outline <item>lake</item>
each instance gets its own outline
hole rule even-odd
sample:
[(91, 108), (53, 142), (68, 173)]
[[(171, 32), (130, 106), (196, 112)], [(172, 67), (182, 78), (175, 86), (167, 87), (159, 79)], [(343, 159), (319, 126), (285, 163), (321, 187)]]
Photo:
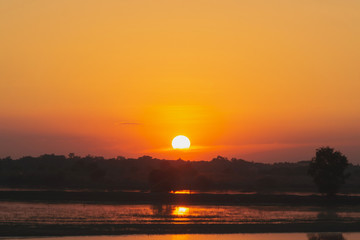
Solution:
[(0, 224), (5, 223), (34, 225), (41, 224), (74, 224), (78, 225), (87, 224), (182, 224), (235, 224), (274, 223), (284, 224), (285, 223), (306, 223), (317, 222), (325, 220), (348, 222), (360, 221), (360, 206), (344, 207), (329, 207), (325, 208), (317, 206), (229, 206), (203, 205), (122, 205), (106, 204), (54, 203), (48, 204), (44, 203), (10, 202), (0, 202)]
[[(257, 205), (252, 206), (196, 205), (153, 205), (149, 204), (135, 205), (80, 203), (51, 203), (2, 201), (0, 205), (0, 236), (62, 236), (105, 235), (148, 234), (210, 233), (255, 233), (278, 232), (324, 232), (328, 231), (349, 232), (357, 232), (360, 228), (360, 206), (325, 207), (317, 206), (283, 206), (277, 205), (261, 206)], [(240, 235), (249, 239), (256, 235)], [(301, 239), (304, 235), (295, 235)], [(161, 235), (162, 238), (169, 235)], [(266, 235), (258, 235), (263, 238)], [(317, 240), (316, 237), (310, 240)], [(141, 239), (140, 235), (135, 235)], [(223, 235), (228, 237), (231, 235)]]

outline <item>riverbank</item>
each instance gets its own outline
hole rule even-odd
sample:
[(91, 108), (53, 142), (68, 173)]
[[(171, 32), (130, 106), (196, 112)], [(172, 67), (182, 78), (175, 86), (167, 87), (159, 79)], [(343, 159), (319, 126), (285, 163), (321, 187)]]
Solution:
[(212, 233), (216, 234), (231, 233), (262, 233), (305, 232), (357, 232), (360, 228), (360, 197), (346, 196), (340, 196), (330, 199), (315, 195), (306, 196), (288, 195), (238, 194), (182, 194), (148, 193), (102, 192), (28, 191), (2, 191), (0, 195), (0, 236), (65, 236), (106, 235), (153, 234)]
[(200, 234), (204, 233), (213, 234), (238, 233), (289, 233), (302, 232), (306, 233), (315, 232), (358, 232), (360, 228), (360, 222), (348, 223), (329, 223), (305, 223), (283, 224), (153, 224), (149, 225), (145, 224), (104, 224), (100, 225), (96, 224), (75, 225), (69, 224), (57, 225), (59, 224), (37, 225), (28, 225), (24, 224), (8, 225), (4, 224), (0, 225), (0, 235), (4, 237), (9, 236), (16, 236), (20, 237), (31, 236), (74, 236), (109, 235), (151, 234)]
[(325, 196), (313, 195), (305, 196), (281, 194), (205, 194), (201, 193), (195, 194), (150, 193), (134, 192), (90, 192), (74, 191), (70, 192), (66, 191), (0, 191), (0, 201), (38, 202), (71, 203), (85, 203), (118, 204), (180, 204), (223, 205), (287, 205), (292, 206), (297, 205), (301, 206), (314, 205), (360, 205), (360, 196), (349, 196), (343, 195), (330, 198)]

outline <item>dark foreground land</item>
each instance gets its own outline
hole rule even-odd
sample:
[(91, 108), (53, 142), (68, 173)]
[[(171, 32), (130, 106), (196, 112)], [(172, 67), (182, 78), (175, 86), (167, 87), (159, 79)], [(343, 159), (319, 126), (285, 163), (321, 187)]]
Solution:
[[(36, 219), (30, 223), (26, 222), (1, 222), (0, 227), (0, 236), (67, 236), (100, 235), (143, 234), (169, 234), (192, 233), (260, 233), (295, 232), (358, 232), (360, 228), (360, 221), (356, 218), (351, 219), (331, 217), (306, 221), (299, 221), (295, 220), (284, 223), (264, 221), (259, 221), (255, 223), (207, 223), (159, 223), (153, 222), (149, 224), (138, 223), (120, 224), (109, 223), (95, 224), (87, 222), (58, 224), (50, 223), (37, 223)], [(293, 206), (297, 207), (308, 206), (345, 206), (350, 210), (360, 207), (360, 197), (354, 196), (338, 196), (331, 199), (316, 195), (305, 196), (287, 195), (245, 194), (179, 194), (157, 193), (125, 192), (75, 192), (53, 191), (1, 191), (0, 196), (0, 203), (13, 202), (66, 203), (117, 204), (121, 205), (136, 204), (172, 204), (234, 206), (276, 206), (280, 208), (284, 206)]]
[(195, 194), (150, 193), (138, 192), (104, 192), (100, 191), (96, 192), (92, 191), (88, 192), (84, 191), (9, 191), (0, 191), (0, 201), (48, 202), (61, 203), (74, 203), (79, 202), (83, 203), (120, 204), (187, 204), (196, 205), (196, 204), (207, 205), (286, 205), (290, 206), (295, 205), (340, 205), (360, 205), (360, 196), (350, 196), (342, 195), (329, 198), (325, 196), (315, 195), (300, 196), (298, 195), (274, 194), (207, 194), (203, 193)]
[(151, 234), (182, 234), (186, 233), (199, 234), (203, 233), (212, 234), (239, 233), (280, 233), (303, 232), (358, 232), (360, 228), (360, 223), (356, 222), (352, 223), (335, 223), (328, 222), (315, 224), (311, 223), (277, 224), (192, 224), (120, 224), (103, 224), (99, 225), (95, 224), (74, 225), (70, 224), (66, 225), (58, 225), (52, 224), (33, 226), (35, 225), (0, 225), (0, 236), (73, 236), (106, 235)]
[[(316, 186), (308, 173), (310, 161), (303, 161), (295, 163), (278, 163), (268, 164), (251, 162), (234, 158), (230, 160), (219, 156), (209, 161), (160, 160), (148, 156), (144, 156), (136, 159), (120, 157), (109, 159), (91, 156), (81, 157), (71, 154), (67, 157), (60, 155), (46, 154), (38, 157), (25, 157), (15, 160), (10, 158), (0, 159), (0, 184), (2, 188), (45, 189), (87, 189), (107, 191), (124, 190), (162, 191), (188, 189), (200, 191), (224, 191), (261, 192), (317, 192)], [(360, 166), (350, 164), (345, 173), (351, 177), (346, 179), (346, 184), (340, 189), (345, 193), (360, 193)]]

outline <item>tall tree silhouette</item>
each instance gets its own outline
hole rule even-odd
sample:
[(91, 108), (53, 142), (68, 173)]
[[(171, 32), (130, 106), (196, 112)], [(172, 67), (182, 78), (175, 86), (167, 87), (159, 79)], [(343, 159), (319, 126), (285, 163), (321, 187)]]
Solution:
[(335, 195), (338, 191), (341, 185), (345, 183), (345, 179), (349, 176), (344, 173), (346, 168), (349, 164), (348, 163), (347, 157), (338, 151), (334, 151), (334, 149), (329, 147), (322, 147), (316, 150), (316, 155), (311, 161), (309, 165), (308, 174), (312, 176), (314, 181), (318, 188), (319, 192), (326, 195), (331, 196)]
[(149, 174), (148, 178), (150, 190), (153, 192), (168, 192), (176, 190), (179, 178), (179, 176), (176, 170), (176, 169), (169, 167), (163, 167), (162, 169), (158, 169), (152, 170)]

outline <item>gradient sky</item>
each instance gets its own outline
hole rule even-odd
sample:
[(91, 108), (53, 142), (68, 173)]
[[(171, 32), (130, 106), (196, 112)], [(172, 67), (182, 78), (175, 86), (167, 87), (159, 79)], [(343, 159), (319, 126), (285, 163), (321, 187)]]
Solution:
[[(11, 156), (38, 155), (46, 153), (88, 155), (139, 157), (143, 155), (171, 159), (208, 160), (219, 155), (263, 162), (309, 160), (314, 154), (317, 147), (329, 145), (343, 152), (353, 164), (360, 162), (360, 0), (273, 0), (170, 0), (149, 1), (141, 0), (66, 0), (58, 1), (38, 0), (0, 0), (0, 157)], [(193, 144), (188, 151), (171, 150), (171, 139), (180, 134), (188, 136)]]

